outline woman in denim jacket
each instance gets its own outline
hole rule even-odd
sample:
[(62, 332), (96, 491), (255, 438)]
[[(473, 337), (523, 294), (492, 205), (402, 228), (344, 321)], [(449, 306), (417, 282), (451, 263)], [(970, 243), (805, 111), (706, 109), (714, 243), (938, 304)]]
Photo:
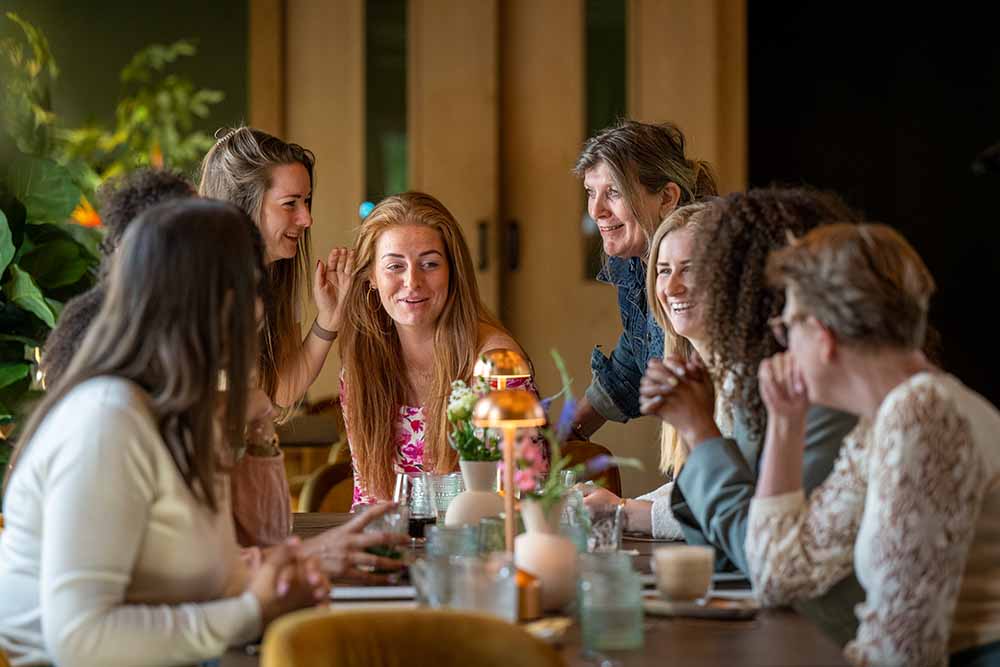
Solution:
[(663, 219), (676, 208), (717, 194), (715, 180), (707, 163), (685, 157), (685, 137), (674, 124), (649, 124), (632, 121), (622, 121), (588, 140), (573, 170), (583, 180), (588, 199), (588, 213), (598, 226), (607, 260), (597, 279), (616, 286), (623, 331), (610, 358), (595, 347), (591, 361), (593, 378), (579, 406), (574, 422), (574, 434), (584, 440), (608, 420), (623, 422), (639, 416), (639, 383), (649, 359), (663, 355), (663, 332), (648, 309), (645, 293), (646, 265), (651, 237)]

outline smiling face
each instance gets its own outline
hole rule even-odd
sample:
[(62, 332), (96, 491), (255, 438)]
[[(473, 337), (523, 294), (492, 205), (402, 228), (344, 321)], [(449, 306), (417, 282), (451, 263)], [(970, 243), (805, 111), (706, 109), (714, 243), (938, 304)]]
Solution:
[(290, 259), (296, 256), (300, 239), (312, 224), (311, 208), (312, 196), (310, 178), (307, 169), (300, 163), (276, 165), (271, 171), (271, 186), (265, 192), (261, 206), (260, 229), (265, 245), (266, 262), (269, 264), (280, 259)]
[(400, 225), (386, 228), (376, 240), (374, 265), (371, 278), (378, 290), (381, 304), (398, 327), (408, 327), (418, 329), (434, 328), (443, 310), (448, 296), (450, 273), (444, 242), (440, 233), (434, 228), (422, 225)]
[(704, 307), (699, 303), (696, 293), (691, 264), (694, 253), (695, 235), (692, 229), (686, 227), (671, 232), (664, 237), (660, 244), (656, 259), (656, 297), (672, 327), (677, 334), (695, 343), (696, 347), (707, 340), (706, 327), (704, 321)]
[[(644, 256), (647, 248), (648, 236), (626, 201), (607, 164), (602, 161), (586, 171), (584, 178), (584, 187), (587, 194), (589, 215), (597, 223), (602, 239), (605, 253), (609, 256), (625, 258)], [(641, 185), (635, 188), (639, 200), (634, 204), (638, 213), (645, 218), (660, 220), (670, 210), (664, 210), (662, 195), (650, 193)]]

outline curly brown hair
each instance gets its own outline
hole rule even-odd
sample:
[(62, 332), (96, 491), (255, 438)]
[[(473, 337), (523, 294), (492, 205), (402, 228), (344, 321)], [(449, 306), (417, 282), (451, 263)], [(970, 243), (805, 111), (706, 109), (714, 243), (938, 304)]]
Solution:
[(757, 386), (757, 369), (762, 360), (780, 351), (780, 346), (770, 333), (767, 320), (781, 313), (784, 306), (784, 294), (768, 285), (766, 267), (769, 253), (787, 245), (790, 238), (801, 236), (819, 225), (837, 222), (860, 222), (860, 216), (835, 194), (804, 188), (776, 188), (772, 187), (731, 194), (712, 202), (721, 208), (718, 223), (704, 226), (696, 232), (696, 246), (699, 250), (695, 277), (704, 307), (707, 329), (711, 344), (711, 368), (716, 378), (726, 378), (724, 403), (730, 411), (735, 405), (743, 409), (750, 438), (762, 438), (767, 414)]

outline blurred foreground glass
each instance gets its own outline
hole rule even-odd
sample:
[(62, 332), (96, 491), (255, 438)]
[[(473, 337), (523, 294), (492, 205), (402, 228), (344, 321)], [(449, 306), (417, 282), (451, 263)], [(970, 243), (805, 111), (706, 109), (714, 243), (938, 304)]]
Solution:
[(436, 521), (436, 514), (432, 498), (428, 490), (427, 474), (422, 472), (397, 472), (396, 478), (393, 501), (409, 510), (409, 518), (408, 531), (414, 545), (424, 540), (426, 526)]
[(578, 607), (584, 648), (590, 651), (639, 649), (643, 643), (643, 614), (640, 577), (632, 568), (631, 558), (625, 554), (616, 552), (580, 555), (581, 574), (578, 586)]
[(588, 552), (615, 552), (620, 549), (623, 526), (623, 507), (619, 504), (612, 505), (600, 505), (589, 508), (590, 530), (588, 541)]
[(478, 556), (478, 530), (476, 526), (445, 527), (442, 523), (428, 528), (427, 533), (426, 551), (428, 556)]
[(486, 557), (466, 557), (454, 556), (449, 559), (449, 566), (451, 577), (451, 598), (448, 606), (453, 608), (471, 610), (493, 615), (510, 622), (516, 622), (518, 595), (515, 575), (516, 571), (510, 558), (505, 552), (492, 554)]
[[(364, 532), (368, 533), (379, 532), (385, 532), (400, 535), (406, 535), (408, 531), (409, 512), (406, 507), (400, 506), (375, 519), (365, 526)], [(403, 558), (403, 553), (397, 546), (380, 544), (364, 548), (366, 552), (378, 556), (394, 559), (399, 559)], [(396, 571), (388, 570), (373, 569), (373, 573), (380, 574)], [(379, 505), (368, 505), (361, 511), (370, 511)]]

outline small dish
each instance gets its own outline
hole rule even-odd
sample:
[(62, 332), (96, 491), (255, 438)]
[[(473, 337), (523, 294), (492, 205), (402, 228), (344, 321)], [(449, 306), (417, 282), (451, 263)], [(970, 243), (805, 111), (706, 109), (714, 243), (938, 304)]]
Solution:
[(759, 606), (751, 599), (734, 599), (726, 597), (717, 597), (712, 595), (693, 601), (667, 601), (655, 593), (645, 593), (643, 599), (643, 605), (645, 612), (652, 615), (667, 616), (679, 616), (699, 618), (741, 620), (753, 618), (759, 610)]

